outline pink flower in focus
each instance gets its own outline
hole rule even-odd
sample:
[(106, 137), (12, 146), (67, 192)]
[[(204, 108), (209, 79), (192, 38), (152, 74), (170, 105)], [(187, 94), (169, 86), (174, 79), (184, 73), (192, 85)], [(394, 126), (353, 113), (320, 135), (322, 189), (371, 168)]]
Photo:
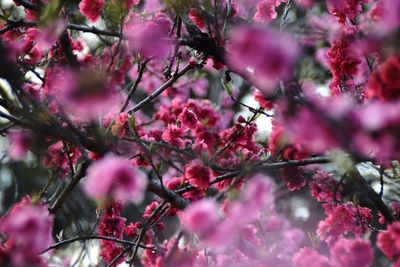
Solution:
[(308, 109), (309, 108), (304, 107), (296, 112), (295, 117), (291, 118), (287, 121), (287, 128), (293, 140), (297, 140), (308, 149), (315, 152), (322, 153), (326, 150), (334, 148), (339, 146), (336, 136), (332, 132), (323, 119), (319, 118), (319, 115)]
[(126, 129), (125, 129), (128, 124), (128, 115), (126, 112), (122, 112), (124, 113), (121, 113), (116, 117), (115, 122), (112, 126), (111, 128), (111, 132), (113, 135), (118, 137), (121, 138), (126, 134)]
[(87, 175), (87, 180), (85, 184), (85, 191), (88, 196), (97, 199), (101, 199), (105, 197), (110, 196), (123, 203), (130, 201), (137, 203), (142, 201), (147, 184), (147, 179), (139, 170), (130, 165), (129, 161), (124, 158), (110, 154), (95, 162), (88, 168)]
[(180, 216), (180, 219), (183, 226), (187, 231), (193, 232), (200, 236), (205, 236), (203, 235), (211, 234), (214, 229), (219, 221), (218, 210), (217, 204), (213, 200), (209, 199), (204, 199), (199, 201), (192, 204), (187, 208), (184, 211)]
[(203, 164), (200, 160), (195, 160), (185, 166), (185, 177), (189, 182), (191, 184), (197, 187), (201, 190), (206, 189), (209, 185), (210, 181), (212, 177), (212, 173), (211, 169), (204, 165)]
[(313, 181), (309, 184), (311, 194), (318, 202), (329, 203), (333, 202), (334, 200), (338, 201), (342, 200), (341, 199), (340, 187), (333, 177), (333, 174), (323, 171), (317, 171), (313, 177)]
[(92, 22), (96, 22), (99, 19), (101, 11), (104, 5), (105, 1), (103, 0), (82, 0), (79, 5), (79, 10), (88, 20)]
[(266, 99), (262, 92), (256, 89), (255, 90), (253, 96), (257, 103), (264, 109), (269, 110), (273, 109), (274, 105), (274, 103), (273, 102)]
[(183, 128), (181, 128), (173, 124), (168, 124), (167, 129), (163, 132), (162, 137), (162, 139), (166, 142), (179, 148), (184, 148), (184, 142), (182, 138), (183, 134)]
[(242, 27), (237, 29), (232, 33), (232, 37), (227, 46), (227, 61), (229, 68), (245, 77), (264, 93), (269, 95), (279, 81), (289, 78), (293, 70), (297, 58), (299, 54), (299, 50), (295, 40), (289, 35), (269, 29), (266, 30), (258, 27)]
[[(100, 220), (99, 225), (98, 233), (100, 236), (104, 236), (113, 238), (122, 239), (124, 231), (126, 219), (120, 215), (122, 210), (122, 205), (116, 202), (112, 202), (106, 209)], [(121, 245), (115, 242), (106, 240), (101, 240), (100, 243), (101, 250), (100, 254), (106, 263), (110, 263), (121, 253), (123, 249)], [(124, 257), (120, 257), (119, 261), (116, 262), (117, 265), (124, 261)]]
[(184, 127), (194, 130), (196, 125), (197, 125), (198, 121), (196, 114), (193, 111), (186, 107), (184, 107), (184, 108), (180, 114), (178, 115), (178, 119)]

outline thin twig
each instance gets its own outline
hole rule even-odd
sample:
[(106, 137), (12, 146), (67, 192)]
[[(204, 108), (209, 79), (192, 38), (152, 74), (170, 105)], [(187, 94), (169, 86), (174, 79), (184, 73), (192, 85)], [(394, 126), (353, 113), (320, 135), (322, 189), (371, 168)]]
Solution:
[(152, 101), (158, 96), (162, 93), (178, 80), (181, 77), (186, 74), (189, 70), (193, 69), (193, 65), (189, 63), (182, 69), (177, 73), (176, 73), (165, 83), (139, 103), (129, 110), (128, 109), (128, 113), (132, 113), (136, 112)]
[(64, 240), (54, 244), (51, 246), (40, 252), (39, 254), (43, 254), (49, 251), (69, 244), (77, 241), (81, 241), (97, 239), (110, 241), (122, 244), (131, 245), (137, 245), (142, 248), (148, 249), (161, 253), (163, 252), (157, 250), (153, 247), (144, 246), (139, 244), (136, 242), (109, 237), (105, 236), (89, 235), (90, 236), (86, 236), (76, 237)]

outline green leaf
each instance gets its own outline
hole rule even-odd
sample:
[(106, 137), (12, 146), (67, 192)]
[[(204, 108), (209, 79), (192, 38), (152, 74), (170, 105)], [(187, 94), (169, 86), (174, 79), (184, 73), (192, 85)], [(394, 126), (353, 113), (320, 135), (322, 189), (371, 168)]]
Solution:
[(55, 20), (59, 18), (59, 14), (64, 6), (65, 4), (66, 6), (69, 2), (69, 0), (65, 1), (59, 0), (53, 0), (46, 6), (40, 18), (40, 23), (45, 26), (48, 25), (52, 24)]

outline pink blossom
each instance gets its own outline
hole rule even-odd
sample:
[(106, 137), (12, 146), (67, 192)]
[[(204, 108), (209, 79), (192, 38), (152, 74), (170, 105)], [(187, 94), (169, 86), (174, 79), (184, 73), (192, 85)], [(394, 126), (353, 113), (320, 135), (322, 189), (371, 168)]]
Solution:
[(163, 140), (170, 144), (175, 146), (179, 148), (184, 148), (184, 142), (182, 138), (183, 134), (183, 128), (181, 128), (173, 124), (168, 124), (167, 129), (163, 132), (162, 137)]
[(254, 16), (254, 20), (258, 22), (268, 22), (272, 20), (277, 18), (277, 13), (275, 9), (277, 7), (282, 3), (280, 2), (285, 2), (288, 0), (283, 1), (279, 0), (262, 0), (264, 1), (260, 1), (257, 5), (257, 11)]
[(377, 22), (375, 25), (376, 27), (375, 31), (379, 34), (387, 34), (391, 32), (396, 30), (400, 25), (400, 0), (378, 0), (375, 4), (371, 11), (371, 18)]
[[(100, 219), (98, 233), (100, 236), (104, 236), (113, 238), (122, 239), (125, 225), (126, 219), (120, 215), (122, 210), (122, 205), (116, 202), (111, 202)], [(100, 256), (104, 259), (106, 263), (110, 263), (121, 253), (123, 249), (121, 245), (115, 242), (106, 240), (100, 240), (101, 249)], [(125, 259), (122, 256), (116, 264), (120, 263)]]
[(400, 221), (399, 223), (398, 221), (391, 224), (387, 227), (387, 230), (378, 234), (377, 245), (379, 248), (383, 253), (390, 260), (394, 260), (400, 258), (400, 238), (399, 240), (400, 234)]
[(18, 130), (14, 130), (9, 132), (9, 136), (10, 144), (8, 154), (11, 160), (19, 160), (23, 158), (26, 154), (28, 150), (29, 133), (25, 131)]
[(212, 233), (214, 229), (219, 221), (218, 210), (216, 203), (210, 199), (204, 199), (190, 205), (189, 207), (184, 210), (183, 214), (180, 215), (180, 219), (182, 224), (186, 230), (196, 233), (200, 236), (204, 236)]
[(82, 14), (86, 16), (86, 18), (92, 22), (96, 22), (100, 17), (100, 14), (105, 2), (104, 0), (82, 0), (79, 5), (79, 10)]
[(136, 53), (140, 52), (146, 57), (164, 57), (168, 51), (172, 48), (173, 42), (171, 41), (166, 41), (169, 37), (168, 33), (169, 33), (172, 24), (169, 18), (163, 14), (159, 13), (152, 19), (143, 20), (135, 17), (127, 24), (125, 32), (128, 40), (130, 49)]
[(206, 22), (206, 20), (197, 9), (191, 8), (189, 12), (189, 17), (194, 24), (200, 29), (203, 30), (205, 30)]
[(317, 252), (307, 247), (300, 249), (294, 256), (293, 259), (293, 264), (297, 267), (333, 267), (330, 263), (329, 259), (325, 256), (321, 255)]
[(262, 92), (256, 89), (255, 90), (253, 96), (254, 98), (257, 102), (263, 109), (270, 110), (274, 107), (274, 103), (273, 102), (266, 99)]
[(139, 170), (131, 166), (127, 159), (112, 154), (108, 154), (101, 159), (94, 162), (88, 169), (87, 180), (85, 184), (85, 191), (88, 196), (97, 199), (101, 199), (110, 196), (123, 203), (130, 201), (137, 203), (142, 201), (147, 184), (147, 179)]
[(242, 27), (237, 29), (232, 33), (232, 37), (227, 46), (227, 59), (229, 67), (234, 71), (244, 76), (258, 88), (267, 94), (272, 92), (273, 87), (277, 84), (279, 80), (284, 80), (288, 78), (292, 72), (295, 63), (299, 53), (299, 50), (293, 37), (286, 34), (277, 32), (271, 29), (263, 29), (255, 27)]
[(185, 178), (193, 185), (197, 187), (201, 190), (205, 189), (208, 187), (212, 177), (212, 174), (211, 169), (204, 165), (203, 164), (200, 160), (195, 160), (185, 166)]
[(184, 108), (180, 114), (178, 115), (178, 119), (185, 128), (186, 126), (189, 130), (190, 129), (194, 130), (196, 125), (197, 125), (198, 121), (196, 114), (192, 111), (186, 107), (184, 107)]
[(126, 128), (128, 124), (128, 118), (129, 118), (127, 113), (124, 112), (119, 114), (118, 115), (116, 118), (114, 123), (111, 128), (111, 132), (113, 135), (118, 137), (121, 138), (126, 134)]
[(335, 266), (342, 267), (352, 266), (353, 267), (366, 267), (370, 266), (373, 262), (374, 254), (370, 242), (361, 238), (349, 239), (344, 238), (335, 243), (331, 250), (331, 256), (332, 260), (335, 264)]
[(42, 266), (42, 259), (37, 255), (42, 251), (48, 247), (52, 242), (51, 234), (53, 221), (53, 215), (49, 214), (47, 205), (34, 205), (31, 201), (29, 197), (24, 197), (21, 202), (13, 206), (7, 216), (0, 221), (0, 229), (7, 237), (5, 252), (11, 254), (11, 259), (10, 266), (25, 266), (32, 265)]
[(265, 176), (261, 174), (256, 174), (258, 175), (253, 176), (247, 184), (243, 190), (243, 205), (248, 209), (249, 209), (247, 213), (250, 218), (249, 213), (254, 212), (258, 210), (263, 210), (267, 207), (271, 205), (273, 200), (273, 189), (274, 187), (269, 176)]
[(341, 199), (340, 188), (337, 182), (333, 178), (333, 174), (322, 171), (317, 171), (313, 177), (314, 181), (309, 185), (311, 194), (317, 201), (322, 202), (329, 203), (335, 201), (340, 201)]
[(346, 19), (355, 20), (358, 14), (361, 13), (362, 9), (361, 10), (361, 5), (365, 3), (367, 3), (371, 0), (327, 0), (328, 9), (331, 14), (338, 18), (339, 22), (344, 23), (346, 22)]
[(372, 218), (371, 210), (367, 208), (356, 206), (350, 202), (346, 202), (348, 203), (336, 205), (332, 204), (325, 204), (324, 206), (327, 217), (324, 221), (320, 221), (317, 232), (318, 232), (322, 240), (325, 240), (328, 244), (332, 245), (344, 234), (351, 232), (355, 235), (361, 235), (365, 231), (366, 227), (370, 222)]
[(116, 91), (116, 86), (108, 83), (100, 69), (94, 68), (79, 72), (73, 71), (69, 69), (58, 66), (47, 69), (43, 91), (44, 96), (56, 106), (56, 111), (61, 112), (67, 112), (80, 120), (91, 120), (99, 116), (103, 116), (117, 108), (121, 98)]

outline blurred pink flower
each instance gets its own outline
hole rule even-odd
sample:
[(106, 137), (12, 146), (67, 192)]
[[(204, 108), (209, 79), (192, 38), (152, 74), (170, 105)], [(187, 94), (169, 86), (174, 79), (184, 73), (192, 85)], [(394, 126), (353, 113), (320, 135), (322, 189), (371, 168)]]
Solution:
[(143, 20), (143, 19), (137, 17), (133, 17), (130, 22), (128, 22), (125, 30), (125, 34), (127, 37), (129, 46), (132, 51), (136, 53), (142, 53), (146, 57), (164, 57), (168, 51), (172, 48), (173, 41), (167, 40), (170, 36), (168, 34), (172, 25), (171, 21), (165, 14), (159, 13), (152, 19)]
[(301, 249), (294, 255), (293, 260), (293, 262), (294, 266), (299, 267), (333, 267), (330, 263), (329, 259), (325, 256), (319, 254), (319, 253), (312, 249), (307, 247), (305, 247)]
[(58, 66), (47, 70), (43, 92), (44, 96), (54, 105), (56, 111), (65, 112), (81, 121), (85, 121), (95, 119), (103, 116), (110, 112), (114, 112), (114, 109), (118, 108), (121, 99), (121, 94), (118, 94), (116, 86), (112, 84), (104, 77), (104, 73), (95, 67), (87, 70), (78, 72)]
[(370, 242), (361, 238), (347, 239), (344, 238), (337, 241), (331, 250), (331, 254), (332, 262), (338, 267), (345, 267), (349, 266), (356, 267), (368, 267), (373, 263), (374, 253), (372, 248)]
[(130, 165), (129, 161), (126, 159), (112, 154), (108, 154), (101, 159), (95, 162), (88, 168), (87, 175), (87, 180), (85, 184), (85, 191), (88, 196), (97, 199), (101, 199), (109, 196), (114, 198), (114, 199), (123, 203), (130, 201), (137, 203), (142, 201), (147, 184), (147, 180), (143, 173), (142, 173), (137, 169)]
[(13, 206), (11, 210), (0, 222), (0, 231), (7, 235), (7, 239), (5, 249), (5, 253), (9, 253), (11, 258), (11, 266), (40, 266), (42, 262), (38, 254), (52, 244), (52, 238), (51, 233), (54, 216), (49, 214), (47, 205), (33, 205), (29, 197), (24, 197), (21, 202)]
[(286, 2), (287, 0), (282, 1), (280, 0), (262, 0), (264, 1), (260, 1), (257, 5), (257, 11), (254, 16), (254, 20), (258, 22), (268, 22), (272, 20), (277, 18), (277, 13), (275, 9), (277, 7), (282, 3), (280, 2)]
[(28, 146), (29, 134), (27, 131), (18, 130), (14, 130), (9, 132), (9, 138), (10, 144), (8, 152), (8, 156), (9, 156), (11, 160), (19, 160), (23, 158), (26, 154), (28, 150)]
[(187, 207), (181, 215), (180, 213), (180, 219), (182, 224), (185, 229), (191, 232), (195, 233), (200, 236), (204, 236), (212, 233), (218, 222), (219, 222), (218, 209), (217, 205), (214, 200), (208, 199), (204, 199), (190, 205), (188, 208)]
[(288, 79), (293, 71), (294, 65), (299, 54), (299, 49), (293, 37), (285, 33), (281, 33), (271, 29), (264, 29), (256, 27), (241, 27), (233, 31), (232, 36), (227, 45), (227, 63), (230, 69), (240, 74), (252, 83), (264, 93), (269, 94), (273, 93), (273, 90), (280, 80)]

